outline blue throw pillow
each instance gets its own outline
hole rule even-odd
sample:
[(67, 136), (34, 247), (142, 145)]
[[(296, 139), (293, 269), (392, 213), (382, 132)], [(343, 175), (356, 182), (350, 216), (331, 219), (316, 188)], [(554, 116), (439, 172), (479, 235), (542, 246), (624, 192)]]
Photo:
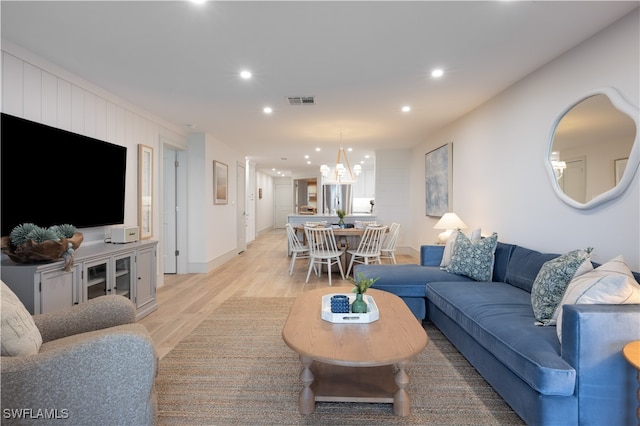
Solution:
[(592, 248), (584, 250), (575, 250), (544, 263), (541, 268), (536, 277), (533, 284), (531, 294), (531, 301), (534, 315), (539, 325), (555, 325), (557, 317), (556, 311), (568, 285), (575, 276), (581, 275), (592, 268), (589, 258)]
[(451, 261), (449, 265), (444, 269), (448, 272), (466, 276), (478, 281), (491, 281), (492, 277), (495, 251), (497, 244), (498, 235), (495, 233), (489, 237), (481, 239), (475, 242), (470, 241), (463, 233), (459, 232), (457, 236)]

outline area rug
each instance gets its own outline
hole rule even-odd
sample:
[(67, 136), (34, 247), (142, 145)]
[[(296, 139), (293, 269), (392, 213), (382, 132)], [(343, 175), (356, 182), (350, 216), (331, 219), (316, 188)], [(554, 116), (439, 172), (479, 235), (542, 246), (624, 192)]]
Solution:
[(314, 414), (304, 416), (298, 412), (298, 395), (303, 386), (299, 377), (301, 366), (298, 356), (282, 341), (281, 332), (294, 298), (232, 298), (225, 302), (161, 360), (156, 385), (158, 396), (158, 425), (209, 425), (357, 425), (368, 424), (409, 425), (515, 425), (524, 423), (462, 356), (432, 324), (426, 323), (425, 328), (429, 337), (427, 348), (410, 363), (407, 370), (410, 380), (407, 390), (411, 398), (411, 415), (401, 418), (394, 415), (392, 404), (318, 402)]

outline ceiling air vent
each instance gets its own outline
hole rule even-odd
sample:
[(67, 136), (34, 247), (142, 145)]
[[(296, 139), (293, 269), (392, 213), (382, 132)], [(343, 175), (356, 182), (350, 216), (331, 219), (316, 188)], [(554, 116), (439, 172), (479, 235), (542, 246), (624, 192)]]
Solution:
[(315, 105), (315, 97), (311, 96), (290, 96), (292, 97), (287, 97), (287, 102), (288, 100), (289, 105), (293, 106), (310, 105)]

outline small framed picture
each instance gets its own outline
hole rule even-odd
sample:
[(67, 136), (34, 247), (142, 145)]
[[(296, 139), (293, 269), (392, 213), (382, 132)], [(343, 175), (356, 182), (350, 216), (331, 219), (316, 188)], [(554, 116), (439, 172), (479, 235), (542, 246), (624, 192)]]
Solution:
[(138, 148), (138, 222), (140, 230), (140, 238), (145, 239), (152, 238), (153, 232), (152, 222), (153, 214), (153, 148), (139, 143)]
[(228, 165), (224, 163), (214, 160), (213, 165), (213, 186), (214, 204), (228, 204)]

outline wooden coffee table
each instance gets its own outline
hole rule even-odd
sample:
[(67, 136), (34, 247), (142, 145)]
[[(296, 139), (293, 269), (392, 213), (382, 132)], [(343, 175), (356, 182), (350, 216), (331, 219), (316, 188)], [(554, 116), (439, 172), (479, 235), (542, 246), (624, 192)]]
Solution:
[(282, 333), (283, 339), (290, 348), (299, 354), (303, 367), (300, 377), (304, 385), (299, 397), (299, 411), (303, 414), (311, 414), (315, 409), (315, 402), (323, 401), (393, 403), (395, 415), (406, 416), (410, 414), (410, 399), (405, 388), (410, 381), (405, 369), (412, 358), (424, 349), (428, 340), (425, 330), (406, 305), (399, 297), (384, 291), (369, 289), (366, 294), (373, 297), (380, 313), (379, 320), (368, 324), (334, 323), (323, 320), (321, 316), (322, 296), (331, 293), (350, 293), (352, 287), (334, 287), (307, 291), (297, 298), (292, 307)]

